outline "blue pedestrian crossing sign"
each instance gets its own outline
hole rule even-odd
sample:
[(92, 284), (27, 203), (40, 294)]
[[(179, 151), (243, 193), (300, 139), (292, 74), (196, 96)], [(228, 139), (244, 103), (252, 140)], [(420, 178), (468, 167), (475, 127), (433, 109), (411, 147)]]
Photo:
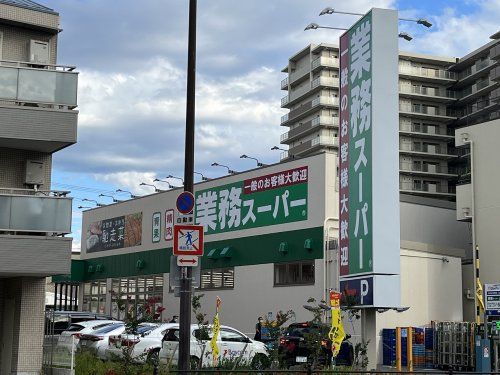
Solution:
[(195, 201), (194, 195), (191, 192), (185, 191), (181, 193), (180, 193), (176, 201), (176, 207), (178, 211), (182, 214), (186, 215), (192, 213), (194, 207)]

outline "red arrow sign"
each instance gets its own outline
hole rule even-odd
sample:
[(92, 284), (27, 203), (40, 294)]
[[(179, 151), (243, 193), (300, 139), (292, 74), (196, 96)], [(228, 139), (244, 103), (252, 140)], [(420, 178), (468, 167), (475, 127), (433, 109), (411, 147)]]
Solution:
[(196, 260), (192, 259), (184, 259), (183, 258), (179, 259), (179, 262), (182, 263), (192, 263), (192, 264), (196, 263)]

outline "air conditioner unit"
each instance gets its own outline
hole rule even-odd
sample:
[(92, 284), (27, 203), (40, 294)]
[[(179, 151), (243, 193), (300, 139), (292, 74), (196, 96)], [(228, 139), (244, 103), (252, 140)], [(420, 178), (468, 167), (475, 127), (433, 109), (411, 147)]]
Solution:
[(30, 185), (44, 185), (45, 166), (44, 162), (40, 161), (32, 160), (26, 160), (26, 167), (25, 184)]
[(29, 49), (29, 63), (44, 65), (49, 64), (49, 43), (41, 41), (34, 40), (30, 40)]

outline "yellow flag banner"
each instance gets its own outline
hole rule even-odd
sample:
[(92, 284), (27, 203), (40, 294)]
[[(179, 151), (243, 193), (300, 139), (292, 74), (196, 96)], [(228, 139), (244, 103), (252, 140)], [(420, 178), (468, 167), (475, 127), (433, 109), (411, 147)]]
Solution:
[(484, 311), (485, 307), (483, 297), (483, 290), (481, 282), (479, 278), (477, 278), (476, 296), (478, 304), (479, 304), (481, 311)]
[(345, 333), (342, 321), (340, 306), (340, 300), (341, 294), (337, 292), (331, 291), (330, 293), (331, 315), (331, 328), (328, 335), (332, 343), (332, 354), (334, 358), (339, 354), (340, 348), (342, 343), (345, 338)]
[(217, 345), (217, 340), (220, 329), (219, 312), (219, 311), (221, 304), (221, 299), (217, 296), (216, 303), (216, 313), (213, 320), (212, 330), (212, 334), (211, 345), (213, 357), (213, 363), (214, 367), (217, 366), (218, 362), (219, 354), (219, 349)]

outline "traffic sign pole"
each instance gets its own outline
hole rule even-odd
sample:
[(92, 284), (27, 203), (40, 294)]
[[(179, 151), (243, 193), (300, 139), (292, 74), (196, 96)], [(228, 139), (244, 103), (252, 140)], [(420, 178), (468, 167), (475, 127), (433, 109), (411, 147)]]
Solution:
[[(187, 88), (186, 123), (185, 148), (184, 183), (184, 190), (193, 193), (194, 189), (194, 149), (195, 127), (195, 93), (196, 59), (196, 20), (197, 0), (190, 0), (189, 5), (189, 19), (188, 52)], [(191, 267), (181, 267), (180, 293), (179, 330), (179, 349), (178, 366), (181, 371), (189, 371), (190, 345), (191, 303)]]

